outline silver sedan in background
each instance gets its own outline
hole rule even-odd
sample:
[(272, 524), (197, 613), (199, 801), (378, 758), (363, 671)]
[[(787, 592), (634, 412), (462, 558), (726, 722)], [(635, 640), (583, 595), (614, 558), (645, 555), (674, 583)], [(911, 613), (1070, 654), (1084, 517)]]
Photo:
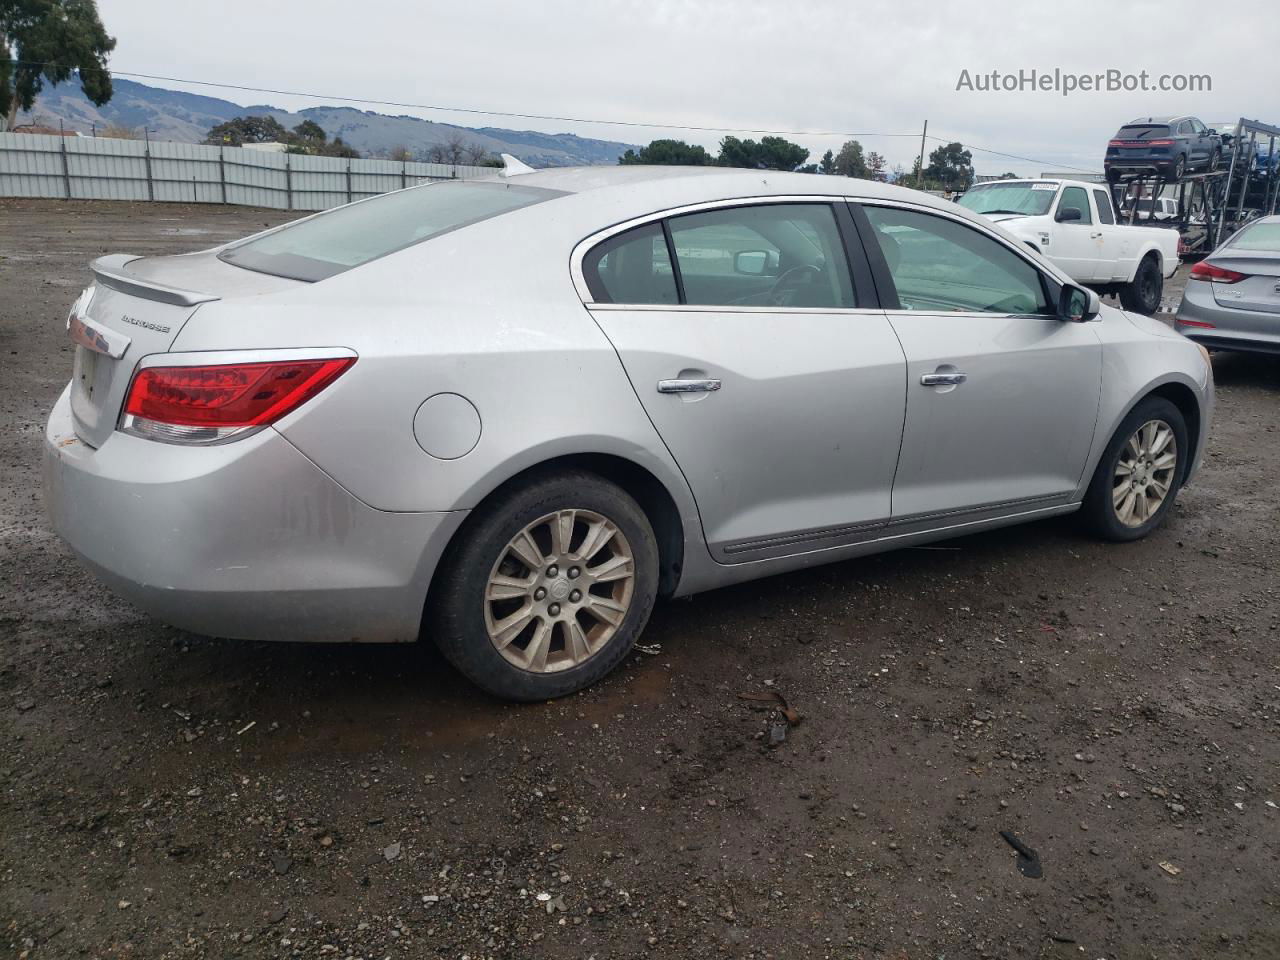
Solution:
[(156, 617), (193, 631), (233, 638), (368, 641), (433, 640), (472, 681), (502, 697), (531, 701), (579, 691), (621, 662), (644, 627), (656, 600), (813, 565), (1076, 511), (1107, 540), (1137, 540), (1160, 524), (1202, 457), (1214, 397), (1208, 354), (1159, 322), (1111, 308), (987, 219), (921, 193), (868, 181), (775, 172), (623, 166), (532, 172), (417, 187), (338, 208), (207, 252), (167, 257), (103, 257), (66, 323), (76, 347), (72, 379), (50, 415), (45, 442), (46, 500), (56, 529), (100, 578)]
[(1254, 221), (1240, 230), (1192, 268), (1175, 321), (1175, 329), (1191, 339), (1213, 349), (1280, 354), (1280, 216), (1273, 215)]

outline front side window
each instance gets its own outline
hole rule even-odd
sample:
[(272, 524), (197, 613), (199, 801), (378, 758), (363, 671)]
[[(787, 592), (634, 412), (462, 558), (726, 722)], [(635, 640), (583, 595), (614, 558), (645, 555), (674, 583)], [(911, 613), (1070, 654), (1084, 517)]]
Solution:
[(833, 210), (829, 205), (812, 203), (740, 206), (672, 217), (668, 222), (686, 303), (694, 305), (735, 306), (768, 306), (784, 308), (850, 308), (855, 306), (850, 273)]
[(256, 238), (232, 245), (218, 255), (223, 261), (255, 271), (303, 281), (318, 281), (450, 231), (562, 195), (559, 191), (505, 184), (452, 182), (430, 184), (339, 207)]
[(583, 274), (594, 302), (647, 305), (673, 305), (679, 302), (676, 284), (665, 238), (660, 223), (653, 223), (637, 227), (611, 237), (594, 247), (583, 259)]
[(1094, 197), (1100, 222), (1104, 224), (1114, 224), (1115, 220), (1110, 198), (1107, 192), (1103, 190), (1094, 190)]
[(1026, 314), (1051, 314), (1039, 272), (1032, 265), (998, 241), (977, 230), (942, 216), (891, 207), (865, 206), (865, 210), (895, 286), (902, 310), (929, 312), (980, 312)]
[(1062, 192), (1062, 196), (1058, 207), (1059, 213), (1068, 208), (1075, 208), (1079, 210), (1081, 215), (1079, 220), (1065, 222), (1069, 224), (1087, 225), (1092, 224), (1092, 219), (1088, 195), (1082, 187), (1066, 187)]

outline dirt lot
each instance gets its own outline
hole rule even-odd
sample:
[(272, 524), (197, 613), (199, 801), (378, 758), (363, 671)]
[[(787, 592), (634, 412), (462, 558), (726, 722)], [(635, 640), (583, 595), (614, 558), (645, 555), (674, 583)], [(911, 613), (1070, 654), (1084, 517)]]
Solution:
[[(237, 209), (0, 201), (0, 482), (0, 952), (22, 957), (750, 958), (1280, 958), (1280, 526), (1279, 361), (1218, 356), (1219, 407), (1206, 465), (1161, 532), (1134, 546), (1100, 545), (1053, 521), (787, 576), (660, 606), (645, 639), (654, 646), (590, 692), (552, 704), (512, 707), (479, 696), (429, 648), (249, 644), (196, 638), (153, 622), (94, 582), (46, 527), (37, 467), (44, 419), (72, 364), (61, 323), (96, 254), (192, 250), (282, 219), (281, 213)], [(1010, 830), (1042, 857), (1043, 878), (1023, 877), (999, 831)], [(768, 705), (738, 695), (780, 690), (804, 719), (787, 730)]]

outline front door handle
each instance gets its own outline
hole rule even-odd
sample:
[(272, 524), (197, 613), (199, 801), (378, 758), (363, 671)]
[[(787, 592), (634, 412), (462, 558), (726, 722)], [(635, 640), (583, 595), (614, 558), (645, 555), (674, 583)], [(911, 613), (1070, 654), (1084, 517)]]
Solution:
[(1104, 233), (1099, 232), (1091, 234), (1091, 239), (1101, 239)]
[(967, 375), (960, 372), (953, 373), (938, 373), (921, 375), (921, 384), (925, 386), (952, 386), (963, 384), (967, 379)]
[(671, 379), (657, 381), (657, 392), (665, 394), (676, 394), (714, 392), (721, 389), (721, 379)]

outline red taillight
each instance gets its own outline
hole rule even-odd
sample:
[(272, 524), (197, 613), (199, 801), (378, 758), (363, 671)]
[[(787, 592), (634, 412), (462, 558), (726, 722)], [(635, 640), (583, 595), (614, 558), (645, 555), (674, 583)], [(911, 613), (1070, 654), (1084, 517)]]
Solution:
[(277, 420), (323, 390), (355, 362), (353, 357), (194, 366), (150, 367), (142, 369), (133, 379), (124, 406), (125, 415), (169, 425), (220, 428), (239, 428), (264, 426)]
[(1170, 139), (1146, 140), (1133, 140), (1113, 139), (1109, 141), (1109, 146), (1122, 147), (1161, 146), (1171, 146), (1174, 141)]
[(1248, 275), (1220, 267), (1207, 261), (1202, 261), (1194, 265), (1190, 273), (1190, 279), (1230, 284), (1246, 279)]
[(1169, 146), (1173, 145), (1174, 141), (1170, 139), (1159, 139), (1157, 140), (1143, 141), (1144, 144), (1155, 146)]
[(1177, 323), (1182, 326), (1186, 326), (1198, 328), (1212, 329), (1216, 329), (1214, 324), (1207, 322), (1191, 320), (1183, 318), (1178, 318)]

